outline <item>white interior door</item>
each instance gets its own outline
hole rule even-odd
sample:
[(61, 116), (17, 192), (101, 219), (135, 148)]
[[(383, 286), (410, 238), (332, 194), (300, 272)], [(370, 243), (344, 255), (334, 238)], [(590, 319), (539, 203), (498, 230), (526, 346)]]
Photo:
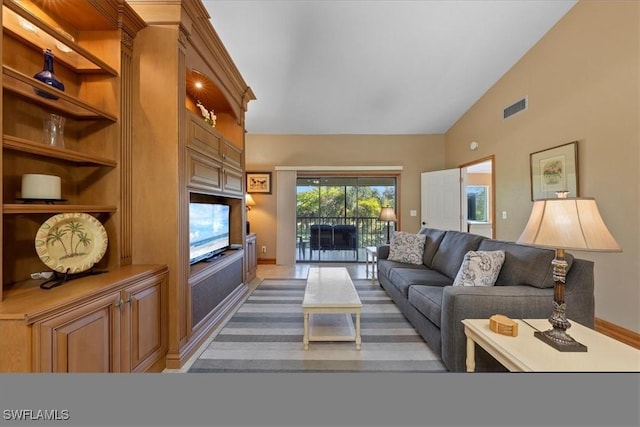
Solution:
[(423, 227), (447, 230), (466, 231), (466, 227), (463, 228), (463, 223), (466, 223), (466, 218), (463, 218), (462, 212), (466, 212), (466, 197), (462, 197), (462, 188), (465, 188), (463, 169), (458, 168), (453, 169), (421, 173), (421, 223)]

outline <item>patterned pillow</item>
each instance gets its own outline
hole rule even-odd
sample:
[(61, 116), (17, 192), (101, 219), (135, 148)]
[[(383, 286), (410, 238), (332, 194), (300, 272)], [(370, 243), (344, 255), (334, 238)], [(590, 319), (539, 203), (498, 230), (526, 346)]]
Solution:
[(505, 252), (501, 250), (498, 251), (468, 251), (465, 255), (463, 261), (454, 281), (453, 286), (494, 286), (505, 259)]
[(422, 234), (417, 234), (399, 231), (394, 231), (391, 241), (388, 258), (389, 260), (418, 265), (423, 264), (423, 255), (426, 236)]

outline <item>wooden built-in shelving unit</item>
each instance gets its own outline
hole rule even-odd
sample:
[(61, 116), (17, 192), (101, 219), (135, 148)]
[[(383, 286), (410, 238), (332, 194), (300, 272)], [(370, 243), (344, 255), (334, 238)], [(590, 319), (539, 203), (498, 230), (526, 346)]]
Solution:
[[(133, 264), (132, 243), (129, 237), (133, 213), (129, 201), (133, 196), (130, 180), (132, 164), (129, 155), (133, 138), (131, 105), (137, 76), (133, 73), (132, 50), (136, 34), (147, 25), (127, 4), (117, 0), (2, 0), (2, 123), (0, 127), (2, 138), (2, 227), (2, 287), (0, 291), (0, 372), (122, 372), (160, 370), (164, 368), (168, 337), (168, 268), (162, 263)], [(52, 216), (61, 213), (87, 213), (95, 216), (107, 230), (108, 244), (104, 257), (94, 266), (95, 274), (71, 280), (53, 289), (40, 289), (41, 279), (31, 279), (31, 273), (49, 270), (35, 252), (34, 237), (40, 225)], [(28, 203), (21, 198), (21, 176), (34, 173), (61, 176), (63, 201)], [(43, 141), (43, 121), (50, 113), (65, 117), (64, 147), (45, 145)], [(42, 69), (44, 49), (50, 49), (54, 56), (54, 72), (66, 87), (61, 91), (31, 77)]]
[[(0, 301), (0, 372), (138, 372), (180, 367), (247, 292), (247, 260), (244, 249), (235, 250), (208, 264), (189, 266), (188, 204), (190, 200), (209, 200), (227, 204), (231, 207), (231, 243), (246, 246), (244, 192), (244, 115), (249, 101), (255, 98), (217, 36), (201, 0), (2, 0), (2, 63), (1, 84), (2, 186), (1, 217), (2, 255)], [(35, 251), (34, 238), (40, 226), (52, 216), (61, 213), (89, 213), (101, 222), (109, 238), (106, 253), (89, 274), (48, 290), (39, 288), (43, 280), (30, 278), (32, 273), (48, 270)], [(62, 201), (26, 201), (21, 194), (21, 178), (25, 173), (60, 176)], [(64, 147), (44, 144), (43, 122), (51, 113), (65, 117)], [(66, 85), (63, 92), (31, 77), (42, 69), (44, 49), (54, 53), (54, 73)], [(218, 116), (215, 128), (204, 122), (196, 104), (199, 100)], [(206, 80), (205, 90), (199, 93), (192, 84), (198, 79)]]
[[(196, 200), (228, 204), (231, 210), (230, 229), (231, 243), (245, 247), (244, 164), (244, 117), (248, 102), (255, 97), (238, 71), (212, 26), (207, 11), (199, 0), (165, 1), (129, 0), (130, 4), (148, 24), (137, 36), (134, 48), (134, 59), (141, 77), (134, 124), (138, 138), (133, 148), (134, 170), (134, 192), (145, 195), (134, 203), (134, 211), (138, 213), (133, 223), (134, 258), (146, 262), (161, 262), (168, 265), (170, 270), (169, 333), (168, 368), (180, 368), (229, 312), (248, 293), (245, 249), (229, 251), (213, 262), (189, 265), (189, 201)], [(217, 116), (215, 127), (205, 122), (198, 107), (198, 101)], [(158, 120), (155, 111), (162, 111), (162, 118)]]

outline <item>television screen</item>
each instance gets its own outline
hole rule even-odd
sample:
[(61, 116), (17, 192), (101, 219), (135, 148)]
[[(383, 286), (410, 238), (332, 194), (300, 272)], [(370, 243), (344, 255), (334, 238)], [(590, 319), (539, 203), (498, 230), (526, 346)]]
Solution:
[(189, 206), (189, 226), (190, 264), (213, 257), (228, 249), (230, 245), (230, 205), (214, 203), (201, 203), (191, 202)]

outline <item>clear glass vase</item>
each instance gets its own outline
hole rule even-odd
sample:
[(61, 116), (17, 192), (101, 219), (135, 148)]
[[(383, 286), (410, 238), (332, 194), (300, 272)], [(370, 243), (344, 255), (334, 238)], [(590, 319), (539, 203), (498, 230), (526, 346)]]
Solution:
[(50, 114), (43, 119), (44, 142), (45, 144), (53, 146), (60, 148), (64, 148), (65, 144), (64, 139), (64, 130), (65, 118), (59, 115), (54, 114)]

